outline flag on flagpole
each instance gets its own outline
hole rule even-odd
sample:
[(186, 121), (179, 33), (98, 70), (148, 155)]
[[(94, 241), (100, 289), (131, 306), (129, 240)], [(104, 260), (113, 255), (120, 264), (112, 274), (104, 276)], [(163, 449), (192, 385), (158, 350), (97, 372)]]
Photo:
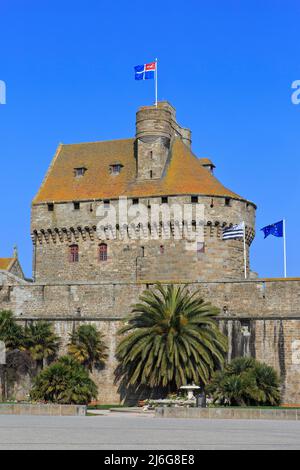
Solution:
[(282, 220), (278, 222), (264, 227), (260, 230), (264, 232), (264, 238), (266, 238), (270, 235), (272, 235), (276, 237), (283, 237), (284, 228), (283, 225), (283, 220)]
[(224, 240), (238, 238), (243, 238), (244, 236), (244, 224), (243, 222), (239, 224), (229, 227), (223, 229), (222, 239)]
[(243, 245), (244, 265), (244, 276), (246, 280), (247, 278), (247, 259), (246, 238), (246, 228), (245, 223), (244, 221), (239, 224), (229, 227), (223, 229), (222, 238), (224, 240), (240, 238), (244, 239), (243, 240)]
[(285, 219), (270, 225), (264, 227), (260, 230), (264, 232), (264, 238), (266, 238), (270, 235), (272, 235), (276, 237), (283, 238), (283, 247), (284, 269), (284, 276), (286, 279), (287, 275), (287, 266), (286, 245), (286, 223)]
[(135, 73), (135, 80), (141, 80), (154, 79), (155, 77), (156, 66), (156, 62), (157, 61), (141, 65), (138, 65), (134, 67)]

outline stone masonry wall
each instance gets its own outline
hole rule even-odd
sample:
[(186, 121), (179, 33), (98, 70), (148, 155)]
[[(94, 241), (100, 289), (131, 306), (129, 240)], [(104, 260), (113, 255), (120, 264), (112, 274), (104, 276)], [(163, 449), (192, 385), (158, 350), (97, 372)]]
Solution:
[[(126, 230), (116, 230), (113, 238), (110, 231), (106, 236), (97, 232), (97, 226), (101, 219), (96, 214), (101, 201), (81, 202), (79, 210), (74, 210), (73, 202), (55, 204), (54, 211), (48, 211), (47, 204), (34, 205), (32, 209), (32, 234), (35, 251), (33, 262), (34, 277), (36, 282), (77, 281), (114, 282), (130, 282), (152, 280), (193, 280), (240, 279), (244, 276), (243, 244), (242, 239), (222, 240), (222, 227), (245, 221), (247, 229), (247, 259), (254, 234), (254, 223), (255, 211), (254, 206), (244, 201), (232, 199), (227, 207), (224, 198), (199, 197), (199, 204), (202, 204), (204, 221), (204, 252), (197, 252), (196, 247), (191, 250), (186, 238), (176, 239), (173, 226), (167, 239), (162, 228), (158, 227), (158, 239), (152, 239), (153, 230), (149, 231), (148, 227), (142, 237), (138, 233), (131, 231), (129, 222)], [(185, 204), (191, 204), (191, 196), (169, 197), (169, 205), (176, 204), (183, 210)], [(69, 246), (76, 243), (79, 248), (79, 263), (69, 263)], [(99, 262), (99, 244), (104, 241), (108, 245), (108, 262)], [(141, 199), (140, 203), (150, 208), (153, 203), (161, 205), (161, 198)], [(111, 205), (118, 215), (120, 201), (112, 200)], [(126, 203), (130, 211), (135, 207), (129, 199)], [(149, 223), (151, 224), (151, 209), (149, 209)], [(163, 255), (161, 255), (161, 246), (163, 246)], [(173, 218), (173, 224), (178, 220)]]
[[(189, 289), (193, 291), (197, 289), (205, 300), (210, 301), (220, 309), (220, 327), (229, 338), (228, 360), (243, 355), (251, 355), (274, 366), (281, 376), (283, 399), (285, 403), (300, 403), (300, 279), (276, 280), (262, 280), (205, 282), (191, 283)], [(8, 274), (5, 282), (3, 273), (0, 291), (0, 309), (11, 309), (21, 322), (41, 319), (51, 321), (56, 331), (62, 338), (62, 354), (65, 350), (69, 334), (81, 322), (91, 322), (104, 332), (109, 349), (109, 359), (104, 371), (95, 372), (94, 377), (99, 387), (99, 402), (116, 403), (119, 399), (117, 388), (113, 383), (116, 364), (114, 354), (116, 343), (116, 332), (124, 318), (130, 313), (132, 304), (136, 302), (144, 289), (151, 288), (151, 284), (141, 283), (108, 283), (38, 284), (25, 283), (13, 284)]]

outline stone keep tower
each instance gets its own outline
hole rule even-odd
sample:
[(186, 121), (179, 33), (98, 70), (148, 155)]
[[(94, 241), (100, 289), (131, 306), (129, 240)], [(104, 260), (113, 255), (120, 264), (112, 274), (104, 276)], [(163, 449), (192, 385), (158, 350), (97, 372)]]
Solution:
[[(143, 107), (138, 110), (136, 120), (136, 136), (129, 139), (66, 145), (60, 145), (39, 191), (32, 204), (31, 230), (34, 248), (33, 270), (35, 280), (42, 283), (53, 282), (63, 283), (84, 282), (188, 281), (212, 281), (226, 279), (244, 279), (243, 241), (239, 239), (222, 240), (222, 228), (245, 221), (246, 227), (247, 271), (250, 276), (248, 253), (254, 235), (255, 205), (223, 186), (213, 175), (214, 164), (206, 158), (198, 158), (191, 152), (191, 131), (179, 126), (176, 120), (175, 110), (168, 102), (161, 102), (156, 106)], [(170, 219), (169, 238), (164, 237), (164, 231), (160, 225), (158, 239), (138, 237), (130, 224), (121, 226), (117, 223), (99, 236), (97, 210), (100, 204), (118, 209), (120, 195), (127, 198), (128, 208), (140, 203), (150, 211), (154, 204), (176, 204), (182, 207), (186, 204), (202, 204), (204, 208), (204, 241), (195, 249), (187, 250), (187, 240), (175, 238), (174, 227), (176, 223), (184, 224), (185, 220)], [(153, 232), (152, 220), (143, 228), (148, 234)]]
[(162, 178), (168, 160), (171, 156), (170, 150), (175, 137), (179, 137), (189, 148), (191, 145), (191, 133), (189, 129), (181, 128), (176, 121), (175, 109), (168, 102), (158, 103), (157, 107), (150, 106), (141, 108), (137, 113), (136, 118), (136, 138), (137, 160), (137, 179), (158, 179)]

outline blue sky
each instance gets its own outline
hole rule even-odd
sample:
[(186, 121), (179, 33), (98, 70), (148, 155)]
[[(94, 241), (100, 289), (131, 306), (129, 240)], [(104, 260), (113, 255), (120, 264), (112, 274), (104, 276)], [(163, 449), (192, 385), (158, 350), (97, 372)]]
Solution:
[(144, 2), (136, 0), (107, 2), (97, 0), (75, 1), (1, 0), (0, 55), (0, 78), (7, 84), (7, 105), (0, 105), (1, 215), (0, 256), (10, 256), (14, 244), (18, 244), (20, 259), (27, 275), (31, 275), (30, 206), (59, 142), (68, 143), (112, 139), (133, 136), (136, 107), (153, 103), (153, 82), (134, 82), (133, 65), (159, 59), (159, 99), (168, 99), (176, 108), (179, 123), (193, 130), (193, 151), (200, 157), (211, 157), (216, 165), (216, 175), (228, 188), (257, 203), (257, 235), (252, 247), (252, 268), (264, 277), (281, 277), (283, 272), (282, 240), (271, 237), (265, 240), (258, 228), (286, 217), (287, 223), (288, 276), (300, 276), (299, 223), (300, 150), (299, 139), (300, 107), (291, 103), (291, 83), (300, 78), (299, 43), (300, 1), (282, 0), (215, 0), (158, 1)]

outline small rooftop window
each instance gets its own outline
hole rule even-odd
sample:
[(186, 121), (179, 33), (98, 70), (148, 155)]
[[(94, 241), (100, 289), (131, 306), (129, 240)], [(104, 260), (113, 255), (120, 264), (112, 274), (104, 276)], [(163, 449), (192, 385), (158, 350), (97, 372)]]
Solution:
[(74, 173), (75, 177), (80, 177), (84, 176), (84, 175), (87, 170), (86, 168), (82, 167), (77, 167), (79, 168), (74, 168)]
[(114, 164), (110, 165), (110, 173), (113, 175), (118, 175), (120, 173), (123, 166), (122, 164), (118, 163), (119, 164)]

